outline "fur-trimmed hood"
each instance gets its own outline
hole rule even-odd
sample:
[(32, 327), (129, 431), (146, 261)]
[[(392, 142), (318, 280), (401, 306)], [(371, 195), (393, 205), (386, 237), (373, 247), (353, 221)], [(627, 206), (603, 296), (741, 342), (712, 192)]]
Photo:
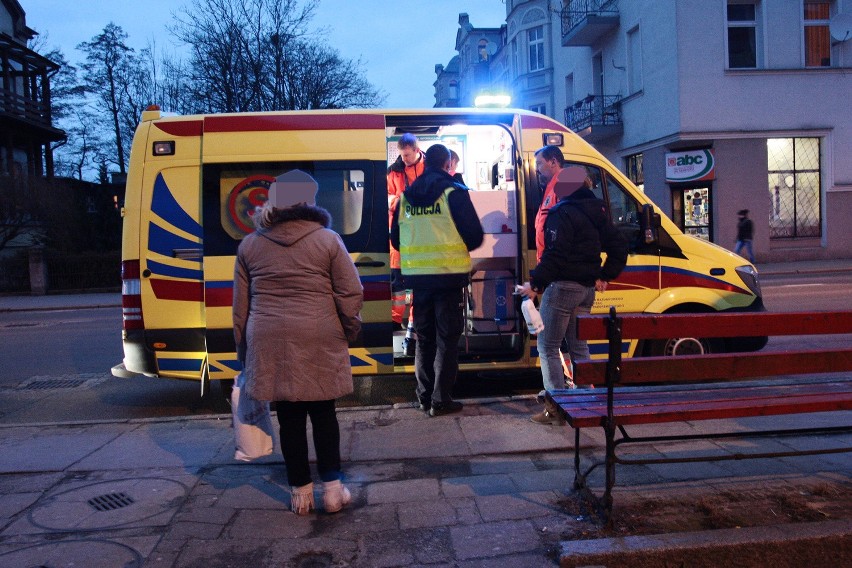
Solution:
[(284, 246), (290, 246), (314, 231), (331, 228), (331, 217), (329, 212), (321, 207), (309, 205), (301, 205), (293, 207), (275, 209), (269, 219), (271, 226), (262, 226), (257, 229), (258, 234)]

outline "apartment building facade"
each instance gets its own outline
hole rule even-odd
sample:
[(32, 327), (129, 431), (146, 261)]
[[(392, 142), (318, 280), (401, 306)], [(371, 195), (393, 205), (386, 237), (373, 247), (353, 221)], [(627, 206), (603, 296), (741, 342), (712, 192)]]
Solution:
[[(461, 60), (456, 77), (458, 107), (472, 105), (475, 92), (486, 89), (511, 94), (512, 106), (533, 109), (556, 118), (583, 136), (638, 184), (685, 232), (733, 249), (738, 210), (748, 209), (755, 225), (754, 250), (758, 261), (852, 257), (852, 108), (846, 100), (852, 87), (852, 0), (505, 0), (506, 21), (488, 65), (503, 61), (503, 67), (472, 75), (464, 64), (464, 53), (495, 36), (461, 21), (456, 46)], [(442, 106), (436, 82), (436, 106)]]

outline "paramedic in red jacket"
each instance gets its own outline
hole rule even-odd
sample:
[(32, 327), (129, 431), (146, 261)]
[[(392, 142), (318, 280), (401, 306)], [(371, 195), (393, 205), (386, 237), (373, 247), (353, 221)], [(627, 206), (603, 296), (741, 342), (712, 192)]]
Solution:
[[(399, 155), (394, 163), (387, 169), (387, 182), (389, 221), (389, 227), (398, 203), (399, 197), (423, 172), (425, 167), (424, 154), (420, 149), (416, 136), (410, 133), (404, 133), (397, 143)], [(405, 307), (405, 299), (406, 291), (400, 274), (400, 257), (399, 252), (391, 243), (390, 248), (390, 259), (392, 294), (392, 318), (395, 323), (402, 324)]]
[(556, 146), (549, 145), (541, 148), (535, 152), (536, 169), (541, 179), (547, 184), (542, 198), (541, 204), (535, 218), (535, 229), (537, 261), (540, 261), (545, 247), (544, 227), (548, 210), (557, 203), (554, 187), (556, 183), (557, 176), (564, 166), (564, 157), (560, 149)]

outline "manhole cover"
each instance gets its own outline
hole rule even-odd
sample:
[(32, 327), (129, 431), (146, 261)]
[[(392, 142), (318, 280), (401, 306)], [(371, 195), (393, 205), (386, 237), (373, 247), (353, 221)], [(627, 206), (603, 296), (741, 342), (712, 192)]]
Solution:
[(134, 523), (140, 526), (162, 526), (168, 524), (178, 507), (186, 498), (188, 490), (184, 484), (168, 478), (133, 478), (98, 482), (73, 488), (50, 496), (31, 510), (28, 515), (30, 521), (34, 526), (51, 531), (84, 531), (126, 526)]
[(88, 568), (112, 568), (119, 566), (126, 568), (138, 568), (142, 566), (143, 559), (140, 553), (131, 547), (113, 541), (94, 539), (82, 539), (39, 544), (0, 554), (0, 566), (18, 567), (51, 568), (79, 566), (84, 566)]
[(34, 391), (39, 391), (57, 389), (67, 389), (84, 387), (90, 387), (105, 381), (109, 376), (104, 373), (79, 373), (54, 376), (47, 376), (43, 375), (30, 377), (19, 384), (16, 388), (17, 390)]
[(106, 511), (113, 510), (128, 506), (134, 503), (133, 498), (122, 492), (116, 493), (108, 493), (88, 500), (88, 504), (96, 510), (99, 511)]
[(19, 387), (22, 390), (39, 390), (76, 388), (86, 383), (88, 379), (78, 379), (47, 379), (33, 380), (26, 383)]

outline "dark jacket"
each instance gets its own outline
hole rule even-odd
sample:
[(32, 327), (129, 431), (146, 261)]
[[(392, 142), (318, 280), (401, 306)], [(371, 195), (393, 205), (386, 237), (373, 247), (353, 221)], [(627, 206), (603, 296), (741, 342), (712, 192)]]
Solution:
[(744, 241), (753, 239), (753, 223), (748, 217), (743, 217), (738, 221), (737, 228), (737, 241)]
[[(456, 188), (447, 196), (452, 219), (469, 252), (477, 248), (483, 243), (483, 230), (477, 213), (473, 206), (467, 188), (459, 184), (445, 170), (427, 168), (404, 193), (407, 200), (414, 206), (430, 206), (450, 187)], [(404, 276), (406, 285), (412, 288), (424, 287), (433, 288), (450, 288), (467, 286), (469, 274), (437, 274), (429, 275)], [(393, 246), (399, 249), (399, 206), (392, 219), (390, 239)]]
[[(545, 248), (538, 266), (531, 272), (531, 286), (539, 292), (555, 281), (574, 281), (586, 286), (593, 286), (598, 279), (609, 281), (617, 277), (626, 264), (628, 249), (627, 241), (609, 220), (606, 214), (604, 202), (599, 199), (587, 188), (582, 188), (560, 201), (549, 210), (545, 226)], [(607, 252), (606, 262), (601, 266), (600, 252)]]

